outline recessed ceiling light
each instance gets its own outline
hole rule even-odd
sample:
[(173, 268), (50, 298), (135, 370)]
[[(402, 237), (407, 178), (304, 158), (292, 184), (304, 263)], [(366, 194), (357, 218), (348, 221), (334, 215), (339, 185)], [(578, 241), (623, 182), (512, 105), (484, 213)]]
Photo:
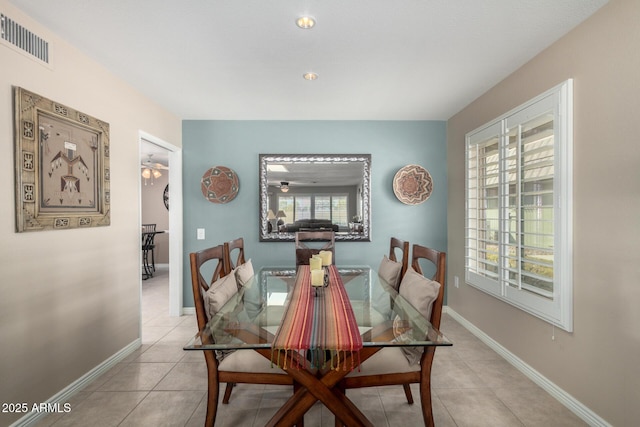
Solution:
[(304, 29), (310, 29), (314, 26), (316, 22), (314, 18), (309, 16), (302, 16), (296, 20), (296, 25), (301, 28)]
[(318, 78), (318, 74), (312, 72), (308, 72), (308, 73), (303, 74), (303, 78), (310, 81), (315, 80)]

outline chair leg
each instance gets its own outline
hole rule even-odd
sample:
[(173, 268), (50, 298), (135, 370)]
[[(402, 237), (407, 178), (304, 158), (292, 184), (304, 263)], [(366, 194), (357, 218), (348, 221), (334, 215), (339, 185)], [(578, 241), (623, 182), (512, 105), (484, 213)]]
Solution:
[(424, 351), (425, 351), (421, 360), (421, 366), (420, 393), (420, 397), (424, 423), (425, 427), (434, 427), (431, 397), (431, 386), (430, 382), (431, 378), (431, 368), (435, 351), (435, 347), (426, 347)]
[[(217, 365), (213, 351), (213, 350), (205, 350), (205, 358), (207, 363), (208, 381), (207, 408), (205, 422), (205, 427), (214, 427), (216, 418), (219, 393), (219, 387)], [(208, 351), (212, 354), (207, 355)]]
[[(304, 427), (304, 417), (303, 415), (300, 419), (296, 420), (295, 426), (298, 427)], [(301, 388), (301, 386), (298, 382), (294, 381), (293, 385), (293, 389), (294, 393), (299, 389)]]
[[(334, 416), (335, 421), (334, 422), (334, 426), (337, 427), (344, 427), (344, 423), (336, 416)], [(339, 393), (343, 396), (346, 394), (346, 389), (340, 386), (336, 386), (334, 389), (335, 391)]]
[(427, 427), (434, 427), (433, 415), (432, 411), (431, 396), (430, 384), (427, 384), (425, 387), (422, 382), (420, 385), (421, 403), (423, 415), (424, 425)]
[(226, 386), (222, 402), (224, 404), (228, 404), (229, 402), (230, 396), (235, 385), (235, 383), (227, 383)]
[(147, 249), (143, 249), (142, 259), (143, 261), (143, 280), (145, 280), (153, 276), (149, 265), (148, 255), (148, 251)]
[(403, 384), (403, 387), (408, 404), (413, 404), (414, 402), (411, 391), (410, 384)]
[(154, 272), (156, 271), (155, 264), (155, 246), (151, 251), (152, 267), (152, 271)]

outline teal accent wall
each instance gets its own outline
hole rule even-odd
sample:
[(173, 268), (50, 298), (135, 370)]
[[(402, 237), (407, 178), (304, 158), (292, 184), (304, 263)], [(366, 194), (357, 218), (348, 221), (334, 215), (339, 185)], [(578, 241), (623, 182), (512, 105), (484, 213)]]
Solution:
[[(195, 121), (185, 120), (183, 126), (184, 266), (184, 307), (193, 307), (188, 254), (239, 237), (244, 237), (246, 254), (255, 266), (266, 265), (293, 266), (295, 262), (293, 242), (259, 242), (258, 233), (259, 192), (258, 175), (259, 153), (303, 154), (308, 153), (360, 153), (371, 154), (371, 226), (371, 242), (337, 242), (336, 259), (339, 264), (367, 264), (377, 267), (384, 254), (388, 254), (389, 238), (393, 236), (440, 250), (447, 251), (446, 121)], [(433, 178), (434, 187), (431, 197), (420, 205), (411, 206), (401, 203), (394, 195), (392, 185), (394, 175), (402, 167), (409, 164), (417, 164), (427, 169)], [(238, 196), (228, 204), (215, 204), (206, 200), (201, 193), (200, 180), (205, 171), (214, 166), (228, 166), (239, 175), (240, 189)], [(206, 240), (196, 240), (196, 228), (206, 228)]]

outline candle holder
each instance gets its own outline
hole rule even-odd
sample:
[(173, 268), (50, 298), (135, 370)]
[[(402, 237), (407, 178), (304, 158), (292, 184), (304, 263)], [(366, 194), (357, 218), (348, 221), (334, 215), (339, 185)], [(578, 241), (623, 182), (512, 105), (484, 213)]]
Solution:
[(321, 268), (319, 269), (310, 270), (311, 280), (311, 286), (314, 288), (315, 296), (318, 297), (323, 295), (323, 289), (329, 285), (329, 273), (328, 268)]

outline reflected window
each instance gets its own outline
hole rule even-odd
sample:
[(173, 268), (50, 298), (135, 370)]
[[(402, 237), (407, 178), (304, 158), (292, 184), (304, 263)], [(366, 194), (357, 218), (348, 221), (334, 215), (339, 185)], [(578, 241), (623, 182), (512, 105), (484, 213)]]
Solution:
[(323, 194), (321, 195), (278, 195), (278, 210), (282, 210), (286, 214), (286, 218), (290, 221), (298, 221), (312, 218), (329, 220), (334, 224), (346, 227), (348, 224), (348, 195), (331, 195)]

